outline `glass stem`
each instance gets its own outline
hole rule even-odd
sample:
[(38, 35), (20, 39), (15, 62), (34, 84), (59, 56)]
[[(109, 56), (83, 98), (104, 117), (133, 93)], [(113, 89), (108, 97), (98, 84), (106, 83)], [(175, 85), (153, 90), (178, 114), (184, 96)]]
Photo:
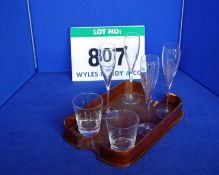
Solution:
[(169, 98), (169, 94), (170, 88), (168, 86), (166, 92), (167, 98), (166, 103), (166, 107), (168, 110)]
[(147, 121), (145, 122), (149, 122), (148, 119), (149, 121), (150, 108), (150, 99), (147, 100), (146, 98), (146, 113)]
[(106, 86), (107, 92), (107, 108), (106, 112), (109, 113), (110, 111), (109, 103), (110, 101), (109, 102), (110, 90), (110, 86)]
[(129, 90), (130, 98), (132, 95), (132, 87), (133, 77), (133, 73), (130, 69), (129, 71), (129, 82), (130, 80)]

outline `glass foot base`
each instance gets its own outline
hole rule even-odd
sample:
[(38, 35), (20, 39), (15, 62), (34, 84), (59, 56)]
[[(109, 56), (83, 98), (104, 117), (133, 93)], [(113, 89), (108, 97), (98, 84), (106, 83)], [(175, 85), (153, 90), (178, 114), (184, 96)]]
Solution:
[(102, 111), (103, 111), (102, 114), (102, 119), (106, 119), (107, 116), (111, 110), (115, 110), (114, 109), (113, 107), (110, 107), (108, 111), (106, 107), (104, 107)]
[(153, 123), (143, 123), (139, 125), (138, 128), (138, 134), (142, 136), (144, 136), (151, 132), (155, 126)]
[(101, 119), (105, 120), (108, 114), (108, 112), (104, 112), (103, 114), (102, 112), (102, 118)]
[(125, 104), (136, 104), (140, 103), (140, 99), (137, 94), (131, 93), (133, 94), (126, 94), (122, 97), (121, 101)]
[(157, 118), (158, 117), (162, 119), (165, 118), (168, 113), (172, 111), (173, 108), (169, 106), (161, 106), (163, 107), (159, 107), (156, 111)]
[(86, 137), (96, 135), (99, 131), (100, 128), (98, 128), (94, 130), (82, 130), (79, 128), (78, 127), (80, 134), (81, 134)]

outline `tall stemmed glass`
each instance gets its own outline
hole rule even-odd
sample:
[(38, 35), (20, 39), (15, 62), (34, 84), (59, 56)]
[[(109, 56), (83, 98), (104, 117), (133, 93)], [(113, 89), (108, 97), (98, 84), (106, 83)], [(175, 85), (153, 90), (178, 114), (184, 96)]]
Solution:
[(130, 83), (129, 88), (129, 93), (125, 94), (122, 98), (122, 102), (126, 104), (136, 104), (140, 102), (140, 98), (135, 94), (132, 91), (133, 72), (139, 53), (140, 45), (140, 38), (138, 33), (126, 33), (124, 37), (124, 49), (126, 60), (128, 65), (129, 73), (129, 79)]
[[(107, 92), (107, 104), (106, 113), (109, 113), (110, 111), (110, 103), (109, 99), (110, 93), (110, 86), (111, 80), (114, 70), (116, 62), (116, 48), (114, 44), (108, 43), (104, 43), (99, 45), (99, 54), (98, 59), (102, 74), (104, 78), (105, 83)], [(103, 115), (104, 118), (107, 115)]]
[(169, 113), (172, 109), (173, 108), (169, 105), (169, 101), (168, 97), (172, 83), (177, 71), (180, 60), (180, 56), (181, 52), (180, 53), (180, 48), (179, 44), (175, 43), (166, 43), (163, 45), (162, 58), (162, 64), (163, 72), (165, 77), (166, 87), (166, 92), (167, 98), (166, 103), (165, 105), (158, 108), (156, 112), (157, 116), (161, 118), (164, 118), (168, 112)]
[(141, 82), (144, 90), (146, 105), (146, 112), (147, 122), (139, 125), (138, 133), (141, 135), (145, 135), (151, 131), (155, 126), (154, 124), (149, 121), (150, 111), (150, 104), (152, 95), (154, 90), (157, 83), (159, 72), (159, 57), (155, 55), (152, 55), (148, 54), (150, 55), (145, 55), (141, 57), (140, 68)]

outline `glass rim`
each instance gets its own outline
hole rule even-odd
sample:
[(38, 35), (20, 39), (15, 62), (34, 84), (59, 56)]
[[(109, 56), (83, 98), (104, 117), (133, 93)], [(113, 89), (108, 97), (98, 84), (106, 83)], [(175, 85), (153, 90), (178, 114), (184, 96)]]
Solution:
[(111, 47), (115, 49), (116, 47), (116, 45), (112, 43), (103, 43), (99, 44), (99, 49), (103, 49), (108, 47), (104, 47), (105, 45), (108, 46), (113, 46)]
[(106, 120), (107, 125), (111, 125), (109, 126), (115, 129), (129, 129), (135, 127), (137, 125), (139, 125), (139, 116), (138, 115), (135, 111), (124, 109), (121, 110), (111, 110), (110, 112), (115, 111), (119, 112), (117, 111), (123, 112), (121, 111), (125, 112), (124, 111), (128, 112), (126, 111), (133, 113), (131, 114), (135, 114), (133, 115), (137, 118), (137, 122), (133, 125), (129, 127), (116, 127), (112, 126), (109, 122), (108, 124), (108, 120), (109, 120), (107, 115)]
[[(86, 93), (81, 93), (77, 95), (74, 97), (73, 97), (72, 101), (73, 107), (76, 107), (81, 110), (93, 110), (98, 108), (102, 106), (103, 104), (103, 100), (102, 96), (98, 95), (100, 94), (95, 93), (91, 93), (87, 92), (88, 93), (84, 92)], [(94, 100), (98, 98), (99, 100), (100, 98), (100, 104), (94, 107), (92, 107), (88, 109), (83, 108), (78, 106), (79, 105), (75, 105), (75, 102), (74, 102), (76, 98), (78, 98), (80, 96), (85, 95), (89, 95), (87, 94), (91, 95), (95, 95), (97, 98), (92, 99)]]

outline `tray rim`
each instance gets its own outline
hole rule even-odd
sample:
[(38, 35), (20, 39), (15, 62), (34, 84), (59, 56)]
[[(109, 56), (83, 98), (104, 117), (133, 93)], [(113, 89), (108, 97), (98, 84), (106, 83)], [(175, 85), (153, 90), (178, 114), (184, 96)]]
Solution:
[[(156, 140), (154, 142), (150, 142), (152, 143), (146, 146), (148, 147), (138, 156), (130, 162), (126, 164), (121, 164), (119, 165), (112, 162), (108, 161), (107, 160), (100, 157), (98, 153), (93, 150), (96, 154), (97, 159), (102, 161), (114, 167), (120, 168), (124, 168), (128, 167), (133, 164), (137, 162), (146, 152), (150, 150), (150, 147), (151, 149), (153, 145), (157, 143), (160, 139), (161, 138), (169, 132), (177, 123), (183, 119), (184, 113), (183, 111), (182, 111), (179, 116), (172, 124), (168, 126), (167, 130), (158, 136)], [(87, 150), (92, 150), (90, 149), (84, 149)], [(146, 137), (150, 136), (148, 135), (146, 136), (144, 137)]]
[[(169, 95), (176, 96), (180, 101), (179, 103), (174, 109), (171, 113), (167, 114), (167, 116), (161, 121), (159, 123), (156, 127), (158, 127), (164, 123), (166, 119), (170, 117), (179, 110), (178, 115), (175, 115), (175, 118), (173, 122), (157, 136), (155, 140), (149, 144), (145, 146), (143, 151), (132, 159), (130, 162), (126, 163), (118, 164), (108, 160), (101, 157), (99, 152), (93, 149), (89, 148), (80, 147), (80, 143), (79, 145), (75, 144), (67, 139), (66, 137), (65, 139), (65, 130), (63, 137), (66, 142), (80, 150), (89, 150), (93, 151), (96, 155), (96, 157), (97, 159), (102, 161), (107, 164), (116, 167), (121, 167), (119, 168), (126, 167), (127, 167), (131, 165), (137, 161), (139, 159), (156, 143), (166, 134), (168, 133), (170, 129), (174, 126), (183, 118), (184, 114), (183, 110), (182, 109), (182, 102), (183, 102), (182, 98), (174, 93), (170, 93)], [(111, 150), (113, 149), (101, 145), (100, 148), (103, 147), (112, 151), (116, 153), (126, 152), (128, 153), (131, 151), (129, 150), (123, 151)], [(65, 123), (68, 118), (72, 117), (74, 121), (75, 119), (73, 118), (74, 114), (73, 112), (72, 114), (65, 118), (64, 121), (64, 129), (67, 130), (65, 129), (69, 130)], [(125, 84), (129, 81), (122, 81), (110, 89), (113, 90), (117, 88), (123, 84)], [(152, 132), (142, 138), (138, 143), (139, 144), (148, 138), (154, 132)], [(140, 84), (140, 82), (133, 81), (132, 83), (138, 85), (136, 84)], [(105, 92), (101, 94), (102, 97), (106, 95), (106, 92)], [(137, 148), (135, 147), (130, 150), (135, 150), (133, 149)], [(94, 137), (96, 136), (92, 136), (90, 137)]]

